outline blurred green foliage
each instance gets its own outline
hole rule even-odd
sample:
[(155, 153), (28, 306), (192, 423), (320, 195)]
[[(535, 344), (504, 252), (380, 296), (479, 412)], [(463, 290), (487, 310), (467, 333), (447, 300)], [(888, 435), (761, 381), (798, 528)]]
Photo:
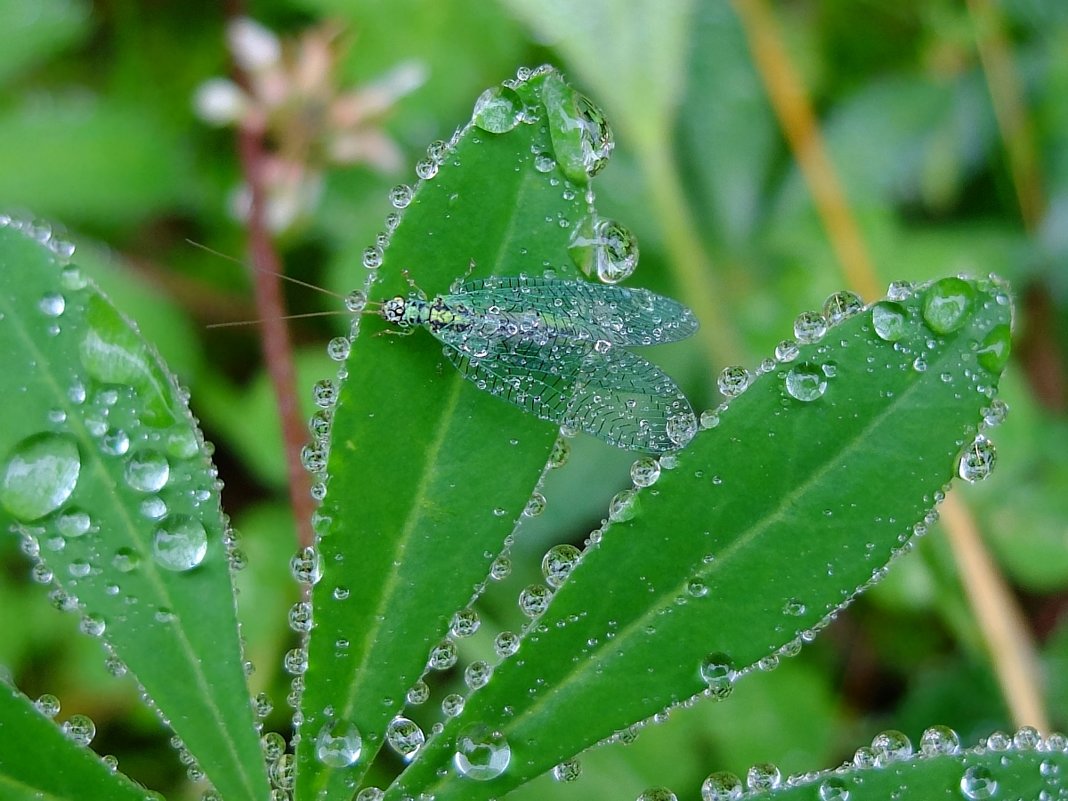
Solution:
[[(94, 3), (77, 0), (8, 0), (0, 6), (0, 207), (54, 221), (79, 244), (78, 260), (140, 324), (189, 387), (226, 483), (224, 499), (251, 557), (241, 600), (257, 599), (245, 630), (257, 669), (253, 690), (269, 689), (277, 704), (268, 729), (287, 725), (279, 655), (292, 645), (279, 596), (295, 593), (280, 567), (293, 549), (275, 421), (253, 327), (207, 330), (206, 324), (254, 318), (248, 273), (238, 265), (188, 245), (187, 238), (243, 258), (244, 229), (230, 211), (240, 175), (232, 131), (206, 126), (193, 112), (197, 87), (229, 70), (222, 5), (207, 0)], [(1064, 591), (1068, 583), (1068, 503), (1066, 470), (1068, 379), (1068, 6), (1059, 0), (1003, 0), (999, 27), (1023, 91), (1018, 97), (1038, 173), (1039, 217), (1025, 224), (977, 42), (977, 22), (960, 2), (837, 1), (784, 3), (775, 12), (881, 279), (918, 280), (962, 271), (1003, 274), (1017, 289), (1016, 357), (1002, 388), (1012, 412), (995, 437), (1001, 459), (992, 481), (963, 491), (995, 556), (1017, 591), (1046, 660), (1053, 725), (1068, 728)], [(404, 62), (421, 65), (426, 82), (394, 103), (378, 130), (398, 145), (408, 166), (468, 117), (473, 97), (524, 66), (552, 60), (604, 107), (619, 139), (612, 164), (597, 183), (599, 206), (634, 230), (643, 246), (637, 283), (668, 292), (679, 282), (675, 214), (664, 202), (666, 181), (680, 185), (720, 308), (750, 367), (769, 354), (801, 308), (815, 308), (845, 281), (772, 109), (739, 18), (730, 4), (716, 0), (600, 0), (568, 6), (517, 0), (263, 0), (247, 11), (284, 38), (331, 19), (347, 42), (334, 79), (341, 87), (363, 88)], [(702, 706), (645, 731), (634, 746), (609, 746), (584, 759), (585, 779), (571, 786), (540, 779), (516, 797), (626, 797), (654, 784), (696, 785), (707, 772), (773, 760), (786, 772), (836, 764), (883, 727), (901, 728), (914, 738), (933, 722), (957, 726), (967, 742), (990, 729), (1011, 727), (948, 551), (937, 530), (803, 654), (758, 686), (740, 685), (731, 711)], [(118, 755), (124, 771), (175, 798), (187, 797), (165, 734), (137, 704), (132, 682), (107, 679), (96, 644), (72, 634), (76, 622), (47, 607), (46, 589), (32, 584), (13, 537), (0, 538), (0, 657), (27, 693), (54, 692), (68, 711), (91, 714), (100, 729), (96, 747)], [(344, 293), (361, 278), (360, 255), (384, 224), (389, 186), (412, 180), (411, 166), (392, 173), (358, 165), (326, 168), (321, 193), (278, 238), (290, 274)], [(534, 570), (546, 544), (584, 537), (626, 478), (627, 457), (579, 439), (570, 466), (547, 485), (548, 510), (521, 533), (513, 555), (517, 571)], [(320, 344), (348, 326), (344, 316), (294, 323), (304, 396), (314, 378), (333, 372)], [(665, 369), (681, 378), (696, 405), (712, 405), (717, 365), (697, 348), (672, 351)], [(303, 290), (288, 292), (295, 313), (323, 309), (321, 298)]]

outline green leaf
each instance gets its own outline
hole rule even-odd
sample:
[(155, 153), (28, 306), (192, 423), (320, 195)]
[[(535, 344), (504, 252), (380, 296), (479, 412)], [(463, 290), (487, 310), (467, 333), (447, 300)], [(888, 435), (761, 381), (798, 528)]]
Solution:
[(37, 709), (31, 701), (5, 682), (0, 682), (0, 796), (7, 801), (77, 801), (88, 798), (106, 798), (112, 801), (145, 801), (146, 791), (121, 774), (115, 773), (89, 748), (78, 744), (52, 720)]
[[(1068, 755), (1063, 735), (1054, 735), (1045, 740), (1032, 729), (1022, 729), (1014, 739), (999, 733), (991, 734), (985, 745), (966, 750), (959, 749), (954, 732), (940, 727), (933, 727), (925, 732), (920, 753), (913, 753), (911, 744), (900, 733), (888, 732), (875, 739), (872, 748), (859, 749), (857, 759), (868, 760), (863, 766), (848, 766), (789, 783), (776, 773), (768, 777), (774, 790), (765, 797), (779, 801), (823, 801), (830, 798), (854, 801), (883, 801), (889, 798), (924, 800), (938, 798), (960, 798), (970, 801), (1003, 797), (1032, 798), (1055, 797), (1063, 788), (1063, 776), (1068, 767)], [(734, 784), (741, 798), (742, 784), (734, 775), (714, 774), (718, 790)], [(904, 750), (894, 751), (895, 747), (904, 745)]]
[[(719, 426), (702, 432), (653, 486), (636, 494), (625, 520), (593, 534), (591, 545), (544, 615), (526, 633), (517, 656), (499, 663), (489, 684), (468, 698), (463, 713), (449, 723), (389, 790), (388, 799), (428, 792), (440, 801), (497, 797), (599, 741), (671, 706), (702, 695), (725, 696), (739, 673), (769, 667), (817, 631), (904, 548), (957, 468), (957, 458), (976, 435), (1004, 363), (1012, 307), (1000, 283), (951, 278), (847, 317), (817, 343), (802, 345), (796, 359), (763, 373), (720, 414)], [(512, 749), (507, 769), (493, 780), (475, 781), (458, 774), (452, 764), (457, 745), (472, 731), (498, 736)]]
[[(430, 649), (445, 637), (453, 613), (469, 604), (524, 508), (544, 466), (556, 429), (477, 389), (445, 361), (439, 344), (420, 330), (409, 336), (374, 335), (385, 323), (369, 316), (351, 349), (330, 435), (328, 492), (322, 511), (319, 547), (324, 576), (314, 589), (314, 628), (310, 636), (297, 771), (297, 798), (345, 797), (381, 745), (387, 723), (402, 709), (405, 693), (424, 671)], [(418, 185), (389, 244), (371, 297), (376, 301), (409, 292), (400, 271), (408, 268), (414, 281), (430, 296), (442, 293), (474, 263), (473, 276), (527, 274), (541, 276), (550, 267), (560, 278), (576, 275), (567, 255), (571, 233), (588, 213), (584, 189), (570, 184), (557, 165), (539, 90), (547, 81), (561, 81), (551, 69), (499, 94), (537, 122), (514, 122), (511, 130), (495, 134), (471, 124), (462, 129), (440, 161), (436, 176)], [(361, 757), (350, 769), (329, 768), (316, 758), (316, 741), (353, 725), (363, 738)], [(502, 126), (499, 107), (491, 119), (475, 118), (499, 130)], [(400, 192), (397, 205), (404, 206), (407, 192)]]
[(102, 638), (114, 672), (131, 671), (223, 797), (258, 801), (267, 795), (267, 783), (245, 682), (230, 579), (228, 525), (220, 510), (216, 474), (179, 388), (151, 347), (75, 266), (66, 266), (16, 223), (0, 228), (0, 351), (9, 355), (0, 388), (9, 422), (0, 432), (0, 523), (23, 537), (23, 550), (35, 557), (37, 578), (54, 583), (53, 601), (61, 608), (80, 612), (85, 633)]

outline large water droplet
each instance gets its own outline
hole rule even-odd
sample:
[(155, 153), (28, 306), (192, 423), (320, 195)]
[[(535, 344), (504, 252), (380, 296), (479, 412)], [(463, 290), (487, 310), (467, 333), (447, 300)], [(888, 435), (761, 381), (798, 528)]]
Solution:
[(731, 658), (724, 653), (710, 653), (702, 660), (699, 666), (699, 674), (701, 679), (708, 687), (710, 696), (719, 699), (724, 698), (731, 694), (736, 676)]
[(342, 721), (335, 721), (324, 724), (316, 738), (315, 745), (316, 758), (324, 765), (335, 768), (343, 768), (351, 766), (358, 761), (362, 748), (362, 738), (356, 726), (350, 722)]
[(719, 390), (725, 397), (732, 398), (741, 395), (749, 386), (752, 380), (752, 374), (743, 366), (731, 366), (723, 369), (717, 379), (717, 386)]
[(741, 781), (735, 774), (727, 771), (718, 771), (709, 775), (702, 784), (701, 789), (702, 801), (737, 801), (743, 797), (743, 787)]
[(49, 718), (55, 718), (58, 714), (61, 708), (60, 701), (55, 695), (46, 693), (38, 697), (35, 702), (35, 706), (39, 712)]
[(81, 464), (76, 441), (70, 436), (58, 434), (38, 434), (23, 440), (15, 446), (5, 463), (0, 481), (0, 502), (11, 515), (25, 522), (36, 520), (54, 511), (70, 498), (78, 482)]
[(958, 753), (960, 749), (960, 738), (956, 731), (946, 725), (935, 725), (926, 729), (921, 736), (920, 745), (921, 752), (927, 756), (950, 755)]
[(660, 476), (661, 470), (660, 464), (655, 458), (649, 457), (640, 457), (633, 462), (630, 469), (630, 477), (635, 487), (643, 488), (651, 486), (656, 483)]
[(569, 254), (576, 265), (587, 276), (595, 276), (602, 282), (612, 284), (625, 280), (633, 273), (638, 263), (639, 253), (637, 238), (629, 229), (615, 221), (590, 215), (585, 218), (575, 227), (568, 249)]
[(668, 788), (662, 787), (657, 787), (645, 790), (637, 796), (636, 801), (678, 801), (676, 794)]
[(996, 463), (996, 451), (993, 443), (985, 437), (981, 435), (976, 437), (972, 444), (962, 453), (958, 465), (958, 475), (967, 482), (974, 483), (983, 480), (989, 476)]
[(487, 781), (502, 775), (507, 768), (511, 758), (511, 751), (506, 739), (502, 734), (483, 724), (477, 724), (466, 729), (457, 737), (454, 758), (454, 765), (459, 776), (479, 781)]
[(907, 310), (902, 304), (892, 301), (880, 301), (872, 306), (871, 315), (873, 328), (877, 336), (885, 341), (896, 341), (904, 337), (907, 332)]
[(961, 328), (971, 308), (975, 295), (975, 291), (971, 284), (959, 278), (952, 277), (939, 280), (929, 287), (923, 299), (922, 316), (927, 325), (937, 334), (947, 334)]
[(984, 801), (995, 797), (998, 789), (998, 783), (989, 769), (981, 765), (974, 765), (966, 768), (960, 781), (961, 792), (968, 801)]
[(769, 763), (759, 763), (749, 768), (746, 775), (746, 784), (749, 790), (754, 793), (768, 792), (780, 786), (782, 779), (780, 770), (776, 765)]
[(207, 554), (207, 536), (203, 525), (194, 518), (182, 515), (177, 515), (168, 519), (156, 530), (153, 540), (153, 557), (157, 564), (166, 569), (174, 571), (187, 571), (201, 564)]
[(581, 551), (575, 546), (568, 544), (561, 544), (551, 547), (544, 556), (541, 565), (542, 572), (547, 584), (555, 589), (560, 587), (566, 580), (581, 558)]
[(978, 363), (989, 372), (996, 374), (1001, 373), (1008, 361), (1011, 350), (1011, 331), (1009, 325), (1003, 324), (995, 327), (991, 330), (980, 344), (977, 354)]
[(577, 183), (584, 185), (605, 166), (614, 147), (614, 138), (604, 114), (594, 103), (568, 85), (557, 75), (547, 75), (541, 87), (541, 97), (546, 109), (550, 135), (557, 160), (566, 177)]
[(413, 721), (403, 716), (399, 716), (390, 721), (386, 730), (386, 739), (391, 748), (395, 751), (406, 761), (411, 761), (425, 742), (425, 735), (421, 728)]
[(62, 726), (62, 730), (65, 735), (77, 745), (85, 747), (89, 745), (96, 734), (96, 727), (92, 719), (85, 715), (79, 714), (74, 714)]
[(823, 315), (832, 326), (854, 315), (863, 309), (863, 304), (860, 298), (853, 292), (843, 290), (832, 294), (826, 300), (823, 307)]
[(871, 747), (878, 765), (884, 766), (890, 763), (905, 760), (913, 754), (913, 746), (910, 740), (903, 732), (896, 730), (887, 730), (878, 734), (873, 738)]
[(57, 515), (54, 522), (57, 531), (64, 537), (71, 538), (82, 536), (90, 531), (92, 527), (92, 519), (86, 511), (75, 508), (67, 508)]
[(153, 450), (143, 450), (131, 456), (125, 465), (125, 478), (128, 485), (136, 491), (146, 493), (156, 493), (166, 485), (170, 475), (170, 465), (166, 458), (158, 452)]
[(827, 379), (822, 369), (815, 365), (808, 363), (802, 363), (794, 366), (787, 372), (785, 379), (785, 387), (788, 394), (797, 400), (805, 402), (810, 402), (818, 399), (825, 394), (827, 387)]
[(516, 91), (505, 86), (496, 86), (486, 90), (476, 101), (472, 116), (472, 122), (479, 128), (491, 133), (504, 133), (515, 128), (521, 121), (524, 103)]

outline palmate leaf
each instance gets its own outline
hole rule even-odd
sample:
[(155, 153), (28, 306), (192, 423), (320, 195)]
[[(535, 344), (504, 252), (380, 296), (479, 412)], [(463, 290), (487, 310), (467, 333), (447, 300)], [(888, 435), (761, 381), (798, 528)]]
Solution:
[[(81, 629), (106, 645), (113, 673), (130, 672), (226, 801), (261, 801), (269, 790), (248, 694), (234, 608), (227, 524), (221, 512), (218, 479), (178, 384), (140, 334), (80, 272), (37, 241), (46, 238), (39, 228), (6, 220), (0, 228), (0, 351), (8, 355), (0, 386), (8, 421), (0, 431), (0, 526), (21, 536), (23, 550), (35, 559), (34, 576), (52, 586), (53, 603), (82, 616)], [(0, 729), (22, 731), (20, 720), (3, 718)], [(17, 704), (2, 709), (19, 715)]]
[[(296, 796), (300, 799), (348, 799), (384, 741), (386, 726), (404, 708), (406, 692), (425, 670), (429, 651), (447, 635), (451, 616), (469, 603), (522, 512), (545, 466), (557, 429), (477, 389), (444, 360), (440, 345), (422, 331), (409, 336), (370, 336), (386, 323), (369, 314), (347, 360), (330, 431), (327, 492), (319, 522), (322, 578), (313, 589), (314, 623), (307, 646), (307, 670), (303, 676), (301, 739), (296, 752)], [(554, 70), (543, 70), (514, 86), (491, 89), (478, 103), (474, 117), (447, 146), (433, 147), (427, 181), (394, 193), (394, 204), (403, 209), (376, 271), (381, 279), (369, 290), (372, 303), (407, 293), (404, 269), (428, 296), (442, 295), (474, 263), (474, 277), (543, 273), (550, 268), (563, 281), (578, 274), (567, 253), (573, 232), (591, 214), (585, 183), (562, 172), (561, 161), (574, 165), (579, 156), (554, 144), (545, 104), (576, 96)], [(471, 458), (477, 452), (494, 453), (493, 459)]]
[(718, 426), (701, 432), (651, 488), (640, 491), (618, 523), (598, 532), (545, 614), (528, 629), (516, 655), (496, 665), (491, 681), (468, 698), (461, 716), (451, 719), (386, 793), (389, 800), (427, 793), (439, 801), (490, 799), (500, 796), (590, 746), (667, 708), (703, 694), (725, 696), (736, 677), (796, 650), (903, 548), (957, 470), (975, 479), (982, 471), (986, 440), (974, 440), (1007, 357), (1011, 309), (1005, 289), (998, 282), (952, 279), (864, 310), (832, 328), (821, 342), (802, 346), (795, 359), (763, 374), (720, 415)]

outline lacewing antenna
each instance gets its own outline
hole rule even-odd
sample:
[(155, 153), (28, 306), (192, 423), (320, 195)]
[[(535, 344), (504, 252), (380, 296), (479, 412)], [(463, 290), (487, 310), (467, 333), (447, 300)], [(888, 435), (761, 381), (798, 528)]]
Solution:
[[(345, 296), (322, 287), (281, 273), (253, 266), (251, 268), (266, 274), (275, 276), (283, 280), (302, 287), (313, 290), (344, 302), (348, 299)], [(286, 315), (280, 318), (286, 320), (321, 317), (356, 313), (348, 309), (337, 309), (333, 310)], [(234, 257), (187, 238), (186, 242), (192, 246), (223, 259), (245, 267), (251, 266)], [(252, 325), (257, 325), (266, 322), (262, 319), (233, 321), (209, 324), (204, 327), (211, 329)], [(370, 313), (377, 314), (381, 303), (373, 301), (366, 301), (366, 307), (359, 313)]]

